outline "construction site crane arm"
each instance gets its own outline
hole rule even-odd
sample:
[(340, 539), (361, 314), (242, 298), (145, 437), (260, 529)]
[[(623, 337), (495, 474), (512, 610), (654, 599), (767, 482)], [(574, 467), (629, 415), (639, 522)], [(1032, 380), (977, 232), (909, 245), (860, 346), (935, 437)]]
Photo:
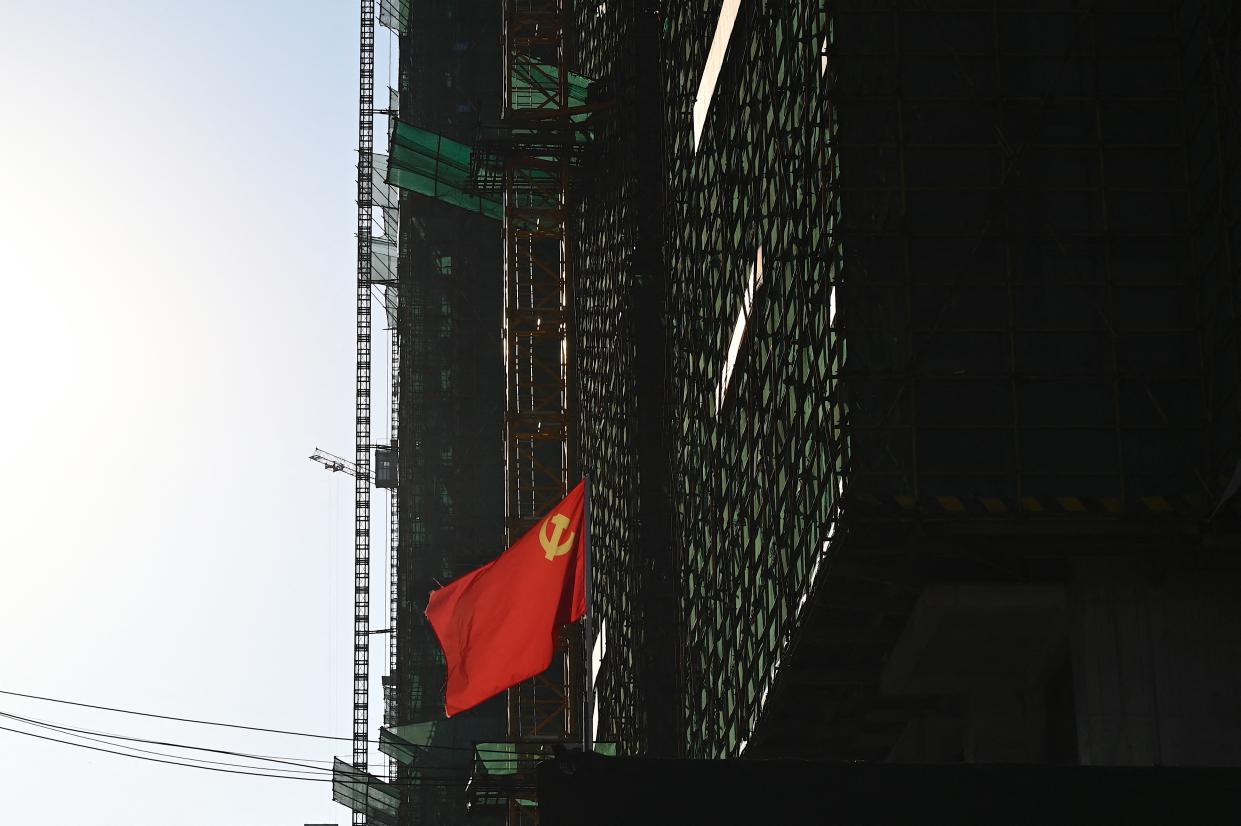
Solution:
[(332, 472), (343, 472), (356, 479), (359, 475), (358, 467), (354, 462), (320, 449), (316, 447), (308, 459), (322, 465), (326, 469)]

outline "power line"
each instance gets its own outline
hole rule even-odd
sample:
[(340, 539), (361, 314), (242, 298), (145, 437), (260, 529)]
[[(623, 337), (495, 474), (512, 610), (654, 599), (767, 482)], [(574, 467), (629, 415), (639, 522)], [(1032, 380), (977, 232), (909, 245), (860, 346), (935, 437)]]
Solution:
[[(54, 698), (0, 689), (0, 695), (4, 695), (125, 714), (202, 725), (328, 740), (351, 742), (353, 738), (320, 734), (174, 716), (105, 706), (77, 701)], [(505, 749), (485, 749), (474, 746), (427, 745), (413, 744), (416, 748), (424, 749), (457, 751), (475, 753), (518, 756), (513, 752)], [(178, 745), (115, 735), (53, 724), (48, 724), (53, 727), (138, 741), (166, 745)], [(369, 739), (367, 743), (378, 744), (384, 741)], [(0, 716), (12, 716), (1, 712)], [(244, 755), (259, 758), (256, 755)]]
[[(182, 743), (149, 739), (73, 727), (25, 717), (0, 711), (0, 716), (43, 728), (109, 745), (162, 756), (246, 768), (251, 768), (246, 765), (186, 757), (132, 747), (95, 738), (88, 735), (196, 751), (270, 762), (298, 767), (300, 768), (283, 770), (291, 773), (302, 774), (310, 772), (331, 773), (332, 769), (321, 766), (308, 765), (314, 762), (332, 763), (334, 761), (318, 761), (311, 758), (290, 759), (186, 744)], [(455, 779), (458, 774), (436, 776), (436, 779)], [(383, 768), (378, 765), (368, 765), (368, 768)], [(303, 759), (310, 762), (297, 762)]]
[[(4, 731), (56, 743), (138, 760), (222, 773), (306, 782), (329, 783), (334, 782), (332, 777), (305, 777), (246, 770), (222, 768), (153, 757), (148, 757), (51, 737), (0, 725), (0, 731)], [(403, 781), (387, 784), (392, 786), (405, 787), (462, 788), (466, 779), (462, 777), (454, 782), (446, 782), (447, 778), (429, 778), (425, 780)]]
[[(111, 707), (17, 692), (0, 689), (0, 694), (42, 701), (138, 716), (204, 725), (230, 728), (311, 738), (350, 742), (354, 738), (294, 731), (182, 717)], [(380, 741), (372, 740), (368, 742), (376, 743)]]
[(286, 775), (212, 767), (190, 763), (126, 753), (75, 742), (64, 740), (4, 726), (0, 726), (0, 730), (61, 744), (134, 759), (224, 773), (258, 776), (279, 779), (295, 780), (313, 782), (330, 782), (329, 778), (305, 777), (297, 777)]
[(193, 746), (186, 744), (145, 739), (114, 733), (76, 727), (22, 716), (0, 711), (0, 716), (63, 731), (138, 742), (241, 756), (253, 759), (280, 761), (289, 761), (296, 760), (311, 763), (332, 763), (332, 760), (323, 760), (314, 758), (264, 755)]
[[(270, 771), (284, 771), (292, 774), (319, 773), (331, 773), (333, 769), (302, 762), (296, 760), (331, 763), (333, 761), (318, 761), (311, 758), (288, 759), (231, 750), (197, 746), (177, 742), (156, 740), (74, 727), (35, 719), (0, 711), (2, 717), (107, 745), (160, 756), (244, 768), (269, 768), (264, 767), (195, 758), (134, 747), (112, 742), (98, 737), (198, 751), (295, 766), (300, 769), (270, 769)], [(424, 779), (447, 780), (464, 780), (461, 774), (449, 770), (448, 774), (420, 775)], [(380, 769), (380, 765), (368, 765), (368, 769)], [(515, 757), (510, 751), (496, 752)]]
[[(241, 764), (186, 757), (119, 744), (103, 738), (108, 738), (212, 753), (304, 767), (304, 770), (285, 770), (291, 773), (304, 774), (310, 771), (318, 773), (328, 772), (332, 769), (271, 757), (244, 753), (133, 737), (70, 727), (15, 715), (0, 711), (2, 717), (99, 743), (149, 754), (243, 768), (259, 768)], [(88, 735), (99, 735), (94, 737)]]

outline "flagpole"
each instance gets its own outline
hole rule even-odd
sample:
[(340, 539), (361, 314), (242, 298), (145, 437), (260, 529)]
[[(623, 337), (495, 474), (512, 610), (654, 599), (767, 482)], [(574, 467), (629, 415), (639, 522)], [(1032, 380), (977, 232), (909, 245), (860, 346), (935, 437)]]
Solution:
[(584, 753), (593, 751), (594, 672), (593, 655), (593, 580), (591, 542), (591, 522), (590, 503), (591, 481), (588, 473), (584, 477), (584, 540), (583, 545), (586, 612), (583, 618), (583, 633), (585, 685), (583, 687), (583, 728), (582, 745)]

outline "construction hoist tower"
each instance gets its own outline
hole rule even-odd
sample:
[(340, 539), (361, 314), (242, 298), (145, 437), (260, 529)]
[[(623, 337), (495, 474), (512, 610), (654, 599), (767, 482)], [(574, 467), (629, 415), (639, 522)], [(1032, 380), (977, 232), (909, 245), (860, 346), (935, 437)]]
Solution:
[[(355, 458), (354, 579), (352, 730), (352, 763), (356, 777), (366, 777), (368, 757), (370, 560), (371, 343), (371, 288), (372, 188), (374, 90), (375, 0), (360, 0), (357, 207)], [(360, 806), (351, 813), (353, 826), (364, 826), (368, 820), (365, 808)]]

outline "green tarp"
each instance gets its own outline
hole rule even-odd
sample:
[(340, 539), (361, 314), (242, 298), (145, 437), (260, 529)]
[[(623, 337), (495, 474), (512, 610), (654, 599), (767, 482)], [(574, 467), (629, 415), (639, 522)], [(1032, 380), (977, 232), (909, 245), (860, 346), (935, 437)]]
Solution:
[(469, 770), (476, 742), (485, 737), (494, 737), (497, 723), (484, 717), (464, 715), (452, 718), (380, 729), (380, 751), (406, 765), (424, 769), (463, 771)]
[(382, 216), (382, 234), (373, 235), (371, 243), (371, 281), (395, 289), (397, 276), (396, 271), (398, 231), (398, 194), (396, 188), (387, 184), (388, 157), (382, 154), (373, 154), (372, 159), (372, 202)]
[(416, 745), (422, 745), (414, 740), (403, 736), (405, 729), (415, 728), (413, 726), (391, 728), (381, 727), (379, 741), (379, 751), (405, 765), (413, 765), (417, 755)]
[(391, 826), (396, 826), (400, 797), (399, 789), (368, 773), (358, 771), (351, 765), (337, 758), (333, 763), (332, 786), (333, 800), (356, 812), (365, 812), (371, 822)]
[(401, 35), (407, 34), (410, 8), (410, 0), (380, 0), (379, 7), (379, 23)]
[[(510, 79), (510, 105), (517, 109), (546, 107), (548, 98), (554, 99), (558, 93), (559, 73), (557, 68), (536, 61), (525, 55), (518, 55)], [(570, 72), (568, 78), (569, 107), (575, 108), (585, 106), (587, 97), (587, 88), (592, 79)]]
[(390, 328), (395, 329), (398, 325), (399, 292), (397, 283), (395, 282), (385, 285), (384, 296), (384, 304), (387, 323)]
[(393, 131), (388, 170), (388, 183), (497, 220), (502, 218), (502, 206), (498, 197), (469, 193), (470, 175), (470, 147), (437, 134), (398, 121)]
[(485, 742), (477, 744), (476, 765), (480, 765), (488, 775), (510, 775), (517, 772), (517, 760), (515, 744), (511, 742)]

